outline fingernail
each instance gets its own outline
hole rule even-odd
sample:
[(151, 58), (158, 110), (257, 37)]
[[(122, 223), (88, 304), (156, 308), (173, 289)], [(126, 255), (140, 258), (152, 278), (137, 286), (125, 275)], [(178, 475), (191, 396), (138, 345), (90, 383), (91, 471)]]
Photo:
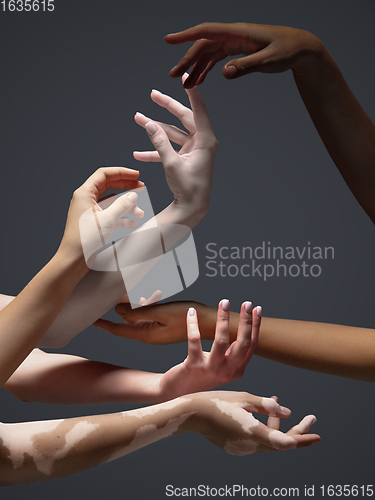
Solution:
[(230, 304), (228, 299), (223, 299), (222, 302), (222, 309), (224, 312), (228, 312), (230, 309)]
[(250, 302), (246, 301), (245, 304), (245, 311), (247, 314), (251, 314), (252, 310), (252, 302)]
[(257, 306), (257, 311), (256, 313), (259, 318), (261, 318), (262, 314), (262, 308), (261, 306)]
[(151, 136), (155, 134), (157, 132), (157, 128), (155, 124), (154, 123), (150, 121), (145, 126), (145, 127), (147, 131)]
[(232, 77), (237, 73), (237, 69), (234, 65), (230, 65), (225, 67), (226, 71), (226, 76)]
[(192, 307), (190, 307), (188, 311), (189, 315), (190, 316), (194, 316), (195, 314), (195, 309)]
[(282, 406), (280, 406), (280, 413), (283, 415), (289, 415), (291, 414), (291, 410), (289, 408)]
[(189, 77), (189, 73), (187, 72), (185, 72), (183, 76), (187, 78)]
[(140, 112), (136, 112), (136, 114), (141, 116), (144, 117), (146, 116), (144, 114)]
[(137, 201), (138, 197), (138, 195), (134, 192), (129, 192), (131, 193), (127, 193), (126, 195), (133, 204)]
[(155, 93), (161, 94), (161, 92), (155, 89), (152, 89), (152, 92), (157, 92)]

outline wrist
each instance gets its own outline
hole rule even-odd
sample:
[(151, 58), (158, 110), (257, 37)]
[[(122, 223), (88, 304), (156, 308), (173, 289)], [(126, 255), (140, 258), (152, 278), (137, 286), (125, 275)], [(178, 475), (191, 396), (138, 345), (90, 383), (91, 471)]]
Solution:
[(154, 386), (153, 396), (154, 394), (154, 403), (162, 403), (170, 400), (175, 398), (176, 396), (177, 395), (172, 395), (171, 396), (170, 391), (166, 390), (164, 382), (165, 377), (165, 373), (160, 373), (162, 374), (155, 374), (154, 383), (153, 388)]
[(77, 281), (77, 283), (88, 273), (89, 269), (86, 264), (83, 254), (75, 254), (66, 250), (64, 246), (61, 244), (56, 253), (52, 259), (56, 264), (63, 267), (74, 276)]
[(203, 435), (203, 436), (207, 434), (210, 426), (210, 414), (211, 406), (210, 401), (208, 397), (209, 393), (207, 392), (200, 392), (198, 393), (190, 394), (185, 398), (189, 398), (188, 406), (191, 417), (185, 421), (183, 427), (180, 432), (194, 432)]
[(300, 49), (298, 54), (296, 63), (292, 68), (295, 79), (306, 79), (311, 78), (311, 75), (315, 75), (317, 70), (324, 62), (328, 51), (324, 45), (316, 36), (309, 32), (301, 30), (300, 29), (301, 35)]
[(186, 225), (192, 229), (194, 227), (199, 223), (206, 214), (208, 210), (208, 200), (205, 202), (186, 202), (179, 200), (175, 199), (167, 208), (170, 213), (172, 218), (176, 221), (175, 223)]

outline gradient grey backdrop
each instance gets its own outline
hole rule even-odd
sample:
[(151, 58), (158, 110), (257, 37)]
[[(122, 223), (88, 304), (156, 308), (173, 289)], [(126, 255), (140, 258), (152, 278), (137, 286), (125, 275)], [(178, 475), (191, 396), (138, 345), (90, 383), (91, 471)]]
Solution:
[[(188, 47), (169, 47), (163, 40), (163, 35), (206, 21), (242, 21), (286, 25), (310, 30), (324, 41), (369, 116), (374, 119), (374, 27), (375, 5), (374, 0), (294, 0), (283, 2), (276, 0), (189, 1), (183, 3), (167, 0), (129, 3), (121, 0), (55, 0), (55, 13), (0, 13), (1, 103), (1, 293), (17, 294), (57, 250), (72, 192), (100, 165), (124, 165), (141, 169), (141, 179), (147, 183), (156, 212), (172, 199), (159, 164), (136, 164), (131, 151), (150, 148), (146, 133), (133, 122), (133, 115), (138, 110), (154, 118), (168, 120), (168, 113), (160, 109), (148, 98), (152, 87), (188, 102), (179, 81), (169, 79), (168, 72)], [(220, 144), (209, 214), (194, 231), (201, 268), (200, 279), (174, 300), (193, 299), (215, 306), (222, 297), (229, 297), (235, 310), (245, 298), (262, 305), (266, 316), (300, 319), (371, 327), (375, 324), (373, 298), (375, 228), (354, 199), (325, 150), (305, 110), (290, 73), (279, 75), (252, 75), (230, 83), (222, 77), (220, 63), (201, 88)], [(197, 435), (185, 435), (165, 440), (105, 466), (56, 481), (4, 489), (0, 493), (1, 498), (101, 498), (163, 499), (166, 484), (181, 486), (240, 484), (250, 487), (288, 487), (336, 484), (373, 484), (373, 467), (373, 384), (308, 372), (255, 357), (242, 380), (230, 387), (268, 396), (275, 394), (294, 411), (288, 422), (283, 422), (284, 431), (307, 413), (316, 413), (318, 420), (313, 429), (322, 436), (322, 442), (314, 447), (285, 453), (270, 453), (240, 458), (227, 455)], [(205, 245), (210, 242), (232, 246), (256, 246), (267, 240), (273, 245), (304, 246), (309, 241), (314, 245), (335, 246), (335, 260), (324, 263), (320, 278), (278, 278), (264, 282), (259, 278), (210, 278), (205, 275)], [(117, 338), (91, 327), (68, 345), (63, 351), (146, 370), (163, 371), (184, 358), (187, 346), (151, 347)], [(135, 405), (76, 408), (21, 403), (3, 389), (1, 393), (1, 421), (10, 422), (56, 418), (127, 409)]]

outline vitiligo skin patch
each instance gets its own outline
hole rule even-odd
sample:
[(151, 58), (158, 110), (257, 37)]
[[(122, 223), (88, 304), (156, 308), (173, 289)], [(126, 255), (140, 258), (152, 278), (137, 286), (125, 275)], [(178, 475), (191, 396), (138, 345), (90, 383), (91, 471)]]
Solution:
[(127, 412), (70, 419), (12, 424), (0, 424), (0, 449), (1, 485), (19, 484), (45, 480), (75, 473), (115, 459), (156, 441), (179, 432), (181, 426), (193, 413), (189, 406), (190, 398), (177, 398), (179, 399), (157, 405)]
[(79, 472), (115, 459), (132, 452), (142, 447), (174, 434), (190, 431), (197, 432), (230, 454), (240, 455), (251, 454), (273, 449), (285, 450), (304, 445), (310, 439), (310, 443), (319, 441), (319, 436), (305, 435), (316, 419), (311, 415), (306, 417), (286, 434), (282, 433), (275, 427), (267, 427), (252, 416), (252, 411), (282, 415), (281, 408), (274, 400), (235, 392), (218, 391), (214, 392), (198, 393), (149, 407), (114, 414), (100, 415), (62, 420), (12, 424), (0, 424), (0, 485), (22, 484), (60, 477)]
[[(249, 400), (241, 402), (241, 396), (239, 393), (237, 402), (233, 400), (229, 401), (226, 397), (211, 398), (211, 401), (215, 406), (210, 413), (214, 416), (217, 411), (221, 414), (216, 419), (222, 426), (222, 420), (227, 419), (227, 433), (213, 435), (210, 440), (230, 454), (239, 455), (244, 455), (262, 452), (272, 450), (287, 450), (297, 448), (299, 444), (305, 438), (304, 434), (308, 432), (316, 418), (312, 415), (306, 417), (286, 434), (281, 431), (265, 425), (256, 419), (252, 414), (253, 411), (261, 411), (274, 418), (280, 412), (280, 408), (276, 401), (270, 398), (260, 398), (254, 397), (258, 405), (249, 403)], [(220, 395), (225, 395), (225, 393), (217, 393)]]

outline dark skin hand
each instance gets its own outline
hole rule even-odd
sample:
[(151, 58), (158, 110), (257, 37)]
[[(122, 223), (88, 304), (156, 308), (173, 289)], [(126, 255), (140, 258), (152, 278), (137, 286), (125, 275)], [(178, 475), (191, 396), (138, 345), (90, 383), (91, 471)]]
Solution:
[(306, 31), (288, 27), (263, 25), (247, 23), (204, 23), (181, 32), (167, 35), (165, 39), (167, 43), (176, 45), (188, 42), (195, 42), (192, 46), (170, 72), (171, 77), (176, 78), (192, 67), (190, 74), (184, 84), (187, 89), (201, 84), (215, 64), (229, 56), (243, 54), (244, 57), (233, 59), (225, 64), (223, 71), (224, 78), (231, 80), (253, 72), (276, 73), (292, 70), (298, 90), (314, 124), (330, 155), (353, 194), (375, 224), (375, 127), (353, 94), (335, 62), (321, 41), (314, 35)]

